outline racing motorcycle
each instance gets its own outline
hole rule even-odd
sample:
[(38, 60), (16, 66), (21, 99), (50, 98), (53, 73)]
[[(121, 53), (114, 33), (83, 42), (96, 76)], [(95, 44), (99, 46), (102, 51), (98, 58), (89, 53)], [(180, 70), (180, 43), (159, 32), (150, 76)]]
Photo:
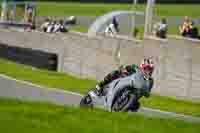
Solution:
[(107, 110), (111, 112), (119, 112), (124, 111), (122, 112), (132, 111), (136, 111), (138, 110), (140, 106), (139, 99), (144, 96), (147, 97), (150, 95), (151, 89), (153, 85), (153, 79), (151, 78), (145, 78), (143, 74), (139, 71), (129, 76), (120, 78), (113, 81), (104, 88), (102, 93), (99, 95), (97, 90), (95, 89), (90, 90), (81, 100), (80, 105), (80, 107), (88, 107), (92, 108), (95, 107), (99, 107)]

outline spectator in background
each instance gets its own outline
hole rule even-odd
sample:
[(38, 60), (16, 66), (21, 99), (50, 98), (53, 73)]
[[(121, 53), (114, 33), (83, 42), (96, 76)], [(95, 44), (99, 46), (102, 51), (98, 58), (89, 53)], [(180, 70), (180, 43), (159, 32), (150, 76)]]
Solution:
[(25, 20), (28, 24), (29, 25), (26, 30), (30, 31), (34, 29), (35, 29), (35, 23), (33, 13), (34, 15), (33, 11), (33, 7), (32, 6), (28, 6), (26, 10), (25, 19)]
[(58, 22), (55, 22), (53, 32), (56, 32), (54, 33), (59, 32), (60, 32), (61, 28), (61, 26), (60, 22), (56, 21)]
[(119, 32), (119, 24), (116, 18), (117, 17), (113, 17), (112, 24), (113, 24), (116, 31), (117, 32)]
[(199, 32), (198, 34), (198, 28), (196, 27), (194, 22), (192, 22), (191, 26), (192, 24), (191, 35), (188, 37), (195, 38), (199, 38), (199, 34), (198, 36)]
[(58, 21), (54, 20), (53, 22), (51, 19), (48, 18), (44, 20), (46, 21), (41, 25), (41, 29), (45, 32), (50, 33), (54, 32), (52, 33), (63, 32), (68, 32), (67, 28), (66, 28), (62, 19)]
[(29, 23), (33, 23), (33, 11), (32, 7), (28, 7), (27, 12), (27, 22)]
[(52, 33), (54, 31), (54, 27), (56, 23), (56, 21), (52, 21), (52, 23), (51, 21), (47, 28), (47, 33)]
[(64, 25), (64, 24), (63, 20), (59, 20), (54, 26), (53, 32), (67, 32), (68, 31)]
[(112, 22), (113, 23), (111, 23), (106, 27), (105, 32), (106, 35), (114, 36), (115, 35), (119, 32), (119, 25), (116, 19), (116, 17), (113, 17)]
[(166, 38), (167, 36), (168, 27), (167, 22), (165, 18), (162, 18), (161, 21), (154, 26), (154, 33), (157, 37), (162, 38)]
[(60, 28), (60, 32), (68, 32), (68, 31), (64, 24), (63, 20), (59, 20)]
[(42, 28), (43, 32), (47, 32), (47, 28), (50, 24), (50, 19), (48, 18), (46, 18), (44, 23), (41, 25), (41, 30)]
[(183, 36), (190, 36), (192, 31), (193, 26), (192, 25), (192, 21), (189, 21), (191, 20), (187, 17), (189, 16), (185, 16), (183, 24), (179, 27), (180, 34)]

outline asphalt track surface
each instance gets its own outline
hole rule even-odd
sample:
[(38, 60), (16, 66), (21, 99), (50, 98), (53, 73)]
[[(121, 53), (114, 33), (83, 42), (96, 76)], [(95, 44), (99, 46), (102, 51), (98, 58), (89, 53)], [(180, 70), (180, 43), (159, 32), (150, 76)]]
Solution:
[[(0, 75), (0, 97), (7, 98), (12, 98), (24, 100), (29, 101), (33, 101), (48, 102), (61, 105), (65, 105), (78, 107), (82, 96), (81, 94), (71, 92), (59, 89), (53, 88), (48, 88), (33, 84), (29, 82), (24, 81), (20, 81), (1, 74)], [(141, 107), (139, 111), (138, 112), (145, 115), (149, 117), (153, 117), (170, 118), (174, 118), (187, 121), (200, 123), (200, 117), (196, 117), (178, 114), (172, 112), (168, 112), (159, 110)]]

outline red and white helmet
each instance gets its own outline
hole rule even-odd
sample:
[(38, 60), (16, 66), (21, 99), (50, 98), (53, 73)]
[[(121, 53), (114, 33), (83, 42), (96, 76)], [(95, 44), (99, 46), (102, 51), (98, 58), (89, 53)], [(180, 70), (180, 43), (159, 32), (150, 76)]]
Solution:
[(151, 76), (154, 70), (154, 64), (152, 60), (150, 59), (144, 59), (140, 65), (140, 67), (139, 65), (140, 69), (144, 74), (144, 75), (149, 76)]

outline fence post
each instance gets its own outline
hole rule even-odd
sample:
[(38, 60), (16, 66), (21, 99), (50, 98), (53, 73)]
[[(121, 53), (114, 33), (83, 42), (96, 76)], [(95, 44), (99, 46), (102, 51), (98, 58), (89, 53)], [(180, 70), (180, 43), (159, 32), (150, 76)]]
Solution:
[(146, 9), (145, 22), (144, 37), (144, 38), (148, 36), (151, 32), (152, 26), (153, 13), (153, 9), (155, 2), (155, 0), (148, 0)]
[(7, 9), (8, 11), (7, 6), (7, 0), (3, 0), (2, 3), (2, 7), (1, 11), (2, 9), (1, 14), (1, 19), (2, 21), (6, 21), (7, 19), (7, 11), (8, 13)]

